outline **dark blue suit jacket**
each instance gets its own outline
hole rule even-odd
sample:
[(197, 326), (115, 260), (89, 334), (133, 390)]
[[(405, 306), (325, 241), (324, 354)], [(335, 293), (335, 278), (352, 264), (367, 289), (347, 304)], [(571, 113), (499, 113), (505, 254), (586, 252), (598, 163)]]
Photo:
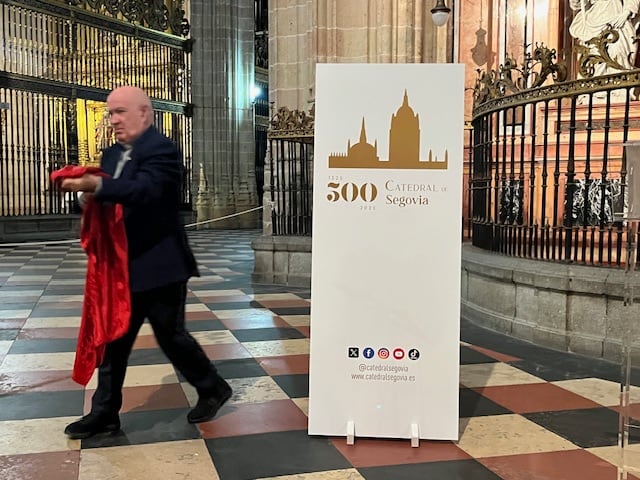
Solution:
[[(179, 213), (183, 168), (180, 155), (174, 143), (152, 126), (133, 142), (130, 158), (117, 179), (103, 178), (101, 187), (94, 197), (97, 201), (122, 204), (124, 208), (125, 224), (128, 243), (130, 284), (132, 292), (145, 291), (173, 283), (187, 281), (189, 277), (198, 275), (197, 264), (189, 246)], [(106, 173), (113, 176), (124, 149), (117, 143), (103, 151), (101, 166)]]

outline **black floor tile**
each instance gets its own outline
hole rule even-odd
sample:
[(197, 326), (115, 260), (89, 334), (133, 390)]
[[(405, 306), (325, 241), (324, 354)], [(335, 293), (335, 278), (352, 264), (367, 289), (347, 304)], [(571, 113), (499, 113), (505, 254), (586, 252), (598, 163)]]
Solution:
[[(259, 478), (273, 477), (311, 472), (351, 468), (350, 464), (331, 443), (329, 439), (322, 437), (310, 437), (304, 430), (205, 440), (221, 480), (253, 480)], [(391, 476), (385, 480), (391, 480)]]
[(234, 265), (234, 271), (244, 273), (248, 275), (254, 272), (254, 265), (252, 261), (250, 262), (240, 262)]
[(60, 308), (42, 307), (36, 306), (30, 314), (30, 318), (53, 317), (60, 317), (75, 316), (80, 317), (81, 313), (81, 307), (67, 308)]
[(475, 460), (460, 460), (453, 461), (413, 464), (379, 467), (361, 468), (357, 469), (366, 480), (483, 480), (500, 480), (500, 477), (486, 468)]
[(215, 365), (218, 371), (223, 378), (241, 378), (266, 376), (267, 374), (254, 358), (244, 358), (240, 359), (224, 360), (214, 362)]
[[(231, 290), (229, 289), (238, 290), (243, 289), (249, 282), (248, 278), (236, 277), (225, 278), (222, 282), (218, 284), (218, 289)], [(213, 287), (209, 289), (214, 289)]]
[(471, 389), (461, 388), (459, 394), (459, 414), (460, 418), (474, 417), (491, 415), (508, 414), (512, 412), (490, 400), (484, 397)]
[(137, 349), (132, 351), (129, 360), (129, 365), (133, 366), (134, 365), (138, 366), (143, 365), (152, 365), (167, 364), (171, 363), (169, 360), (160, 348), (150, 348), (146, 349)]
[(291, 374), (289, 375), (282, 375), (272, 376), (273, 379), (288, 396), (292, 398), (304, 398), (309, 396), (309, 374)]
[(44, 295), (83, 295), (85, 290), (85, 285), (50, 285), (45, 289)]
[(64, 260), (59, 264), (59, 268), (64, 269), (75, 268), (73, 269), (86, 268), (87, 263), (86, 261), (76, 260)]
[[(548, 381), (595, 377), (617, 382), (620, 377), (620, 366), (607, 360), (597, 359), (542, 347), (480, 327), (462, 318), (461, 323), (461, 340), (476, 345), (480, 345), (486, 348), (508, 355), (524, 359), (511, 364), (525, 371)], [(640, 368), (634, 368), (632, 372), (632, 380), (634, 385), (640, 385)]]
[(13, 310), (30, 310), (34, 308), (37, 303), (37, 300), (32, 302), (12, 303), (0, 303), (0, 311)]
[(275, 314), (278, 315), (310, 315), (310, 307), (283, 307), (281, 308), (273, 308), (269, 309)]
[(199, 431), (195, 425), (188, 423), (186, 416), (189, 409), (172, 409), (125, 413), (120, 415), (121, 425), (121, 431), (111, 435), (106, 434), (98, 435), (82, 441), (82, 449), (142, 444), (197, 439), (201, 438)]
[[(615, 382), (620, 382), (620, 366), (611, 362), (601, 361), (585, 358), (572, 356), (567, 353), (560, 358), (549, 358), (541, 360), (525, 359), (510, 363), (522, 370), (532, 374), (550, 382), (555, 381), (596, 377)], [(639, 372), (634, 371), (633, 377), (635, 381), (640, 381), (640, 377)]]
[(82, 411), (84, 399), (84, 392), (81, 390), (74, 390), (70, 391), (38, 392), (15, 393), (0, 395), (0, 421), (15, 420), (20, 420), (34, 418), (43, 418), (73, 416), (77, 416), (82, 415)]
[[(69, 280), (84, 279), (86, 275), (85, 272), (74, 272), (56, 271), (52, 276), (52, 281), (59, 280)], [(77, 268), (83, 268), (81, 267), (74, 267)]]
[[(4, 329), (0, 328), (0, 337), (0, 341), (11, 341), (15, 339), (20, 331), (19, 329)], [(0, 320), (0, 327), (2, 326), (2, 320)]]
[[(221, 360), (212, 362), (220, 375), (225, 379), (267, 376), (267, 374), (262, 367), (258, 364), (256, 360), (252, 358), (241, 358), (243, 359)], [(187, 382), (186, 378), (178, 371), (176, 369), (176, 373), (180, 382)]]
[(252, 329), (232, 330), (233, 335), (241, 342), (267, 341), (272, 340), (299, 339), (306, 338), (300, 331), (294, 328), (286, 327), (282, 328), (258, 328)]
[(69, 352), (73, 352), (76, 350), (77, 342), (76, 338), (62, 339), (53, 338), (51, 339), (38, 338), (36, 339), (18, 339), (14, 341), (9, 351), (9, 354), (21, 354), (44, 353)]
[[(565, 411), (545, 412), (525, 414), (525, 417), (562, 437), (583, 448), (610, 446), (617, 445), (618, 437), (618, 425), (619, 417), (618, 413), (608, 408), (600, 408)], [(632, 440), (636, 440), (634, 433)]]
[(226, 330), (227, 328), (220, 320), (216, 319), (212, 319), (210, 320), (188, 320), (186, 323), (186, 327), (190, 332), (209, 331), (215, 331)]
[(7, 285), (2, 286), (2, 292), (8, 295), (12, 292), (34, 291), (44, 291), (46, 285), (39, 286), (37, 285), (19, 285), (11, 283)]
[(207, 307), (214, 311), (219, 310), (237, 310), (254, 308), (254, 306), (248, 301), (244, 302), (220, 302), (206, 303)]
[(247, 293), (260, 294), (290, 293), (292, 293), (292, 290), (286, 286), (270, 285), (255, 284), (250, 288), (248, 288), (245, 281), (242, 290)]
[(491, 363), (495, 363), (496, 360), (469, 347), (462, 345), (460, 348), (460, 364), (463, 365), (468, 364)]
[(16, 271), (16, 274), (21, 275), (31, 276), (44, 275), (53, 275), (58, 267), (54, 266), (50, 268), (41, 268), (41, 266), (36, 267), (32, 266), (23, 266)]

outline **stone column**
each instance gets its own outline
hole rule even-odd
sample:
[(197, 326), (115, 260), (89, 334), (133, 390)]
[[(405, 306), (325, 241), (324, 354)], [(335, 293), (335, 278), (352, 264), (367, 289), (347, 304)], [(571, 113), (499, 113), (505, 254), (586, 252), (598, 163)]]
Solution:
[(274, 0), (269, 4), (270, 58), (270, 98), (278, 106), (285, 106), (291, 109), (307, 110), (315, 94), (315, 63), (420, 63), (436, 61), (436, 37), (438, 33), (431, 20), (430, 9), (433, 5), (427, 0), (393, 0)]
[[(315, 68), (317, 63), (420, 63), (436, 60), (435, 40), (436, 31), (431, 20), (430, 9), (434, 6), (424, 0), (269, 0), (269, 97), (277, 109), (283, 107), (293, 110), (308, 111), (315, 98)], [(279, 282), (293, 284), (309, 284), (311, 275), (311, 236), (273, 236), (270, 216), (265, 209), (263, 236), (254, 242), (255, 258), (254, 278), (258, 281)], [(265, 179), (269, 179), (268, 162), (265, 166)], [(269, 207), (266, 195), (264, 207)], [(276, 167), (274, 177), (279, 174)]]
[(292, 109), (307, 109), (307, 103), (310, 99), (309, 87), (313, 85), (315, 73), (314, 68), (313, 27), (314, 23), (313, 12), (313, 0), (270, 0), (269, 5), (269, 98), (277, 107), (286, 106)]
[[(198, 221), (203, 221), (245, 211), (258, 205), (255, 175), (254, 114), (250, 96), (254, 78), (254, 4), (252, 0), (190, 0), (191, 35), (194, 40), (192, 59), (192, 99), (194, 106), (193, 130), (193, 158), (194, 172), (203, 172), (206, 182), (196, 178), (194, 183), (207, 186), (208, 191), (200, 197), (198, 208)], [(207, 223), (203, 228), (230, 228), (253, 227), (259, 225), (259, 214), (256, 212), (237, 216), (220, 222)]]

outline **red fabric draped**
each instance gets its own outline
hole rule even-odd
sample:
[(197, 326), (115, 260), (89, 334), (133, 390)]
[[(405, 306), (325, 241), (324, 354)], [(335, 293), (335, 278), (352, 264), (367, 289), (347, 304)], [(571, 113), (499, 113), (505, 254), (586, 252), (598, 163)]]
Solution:
[[(131, 306), (129, 284), (128, 257), (127, 243), (122, 204), (111, 205), (101, 204), (90, 199), (83, 209), (80, 240), (88, 258), (84, 300), (72, 377), (79, 384), (86, 385), (90, 380), (96, 367), (100, 365), (103, 359), (106, 344), (123, 336), (129, 329)], [(52, 181), (56, 182), (66, 178), (78, 178), (87, 173), (103, 176), (108, 176), (97, 167), (66, 166), (50, 174)]]

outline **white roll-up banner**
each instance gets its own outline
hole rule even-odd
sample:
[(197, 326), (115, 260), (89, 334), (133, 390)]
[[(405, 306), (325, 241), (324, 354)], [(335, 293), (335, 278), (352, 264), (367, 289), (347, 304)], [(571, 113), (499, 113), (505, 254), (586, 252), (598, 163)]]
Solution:
[(463, 141), (464, 133), (464, 65), (450, 64), (318, 64), (316, 82), (313, 206), (309, 435), (346, 436), (348, 425), (353, 425), (356, 437), (414, 438), (450, 440), (458, 439), (460, 273), (461, 251)]

